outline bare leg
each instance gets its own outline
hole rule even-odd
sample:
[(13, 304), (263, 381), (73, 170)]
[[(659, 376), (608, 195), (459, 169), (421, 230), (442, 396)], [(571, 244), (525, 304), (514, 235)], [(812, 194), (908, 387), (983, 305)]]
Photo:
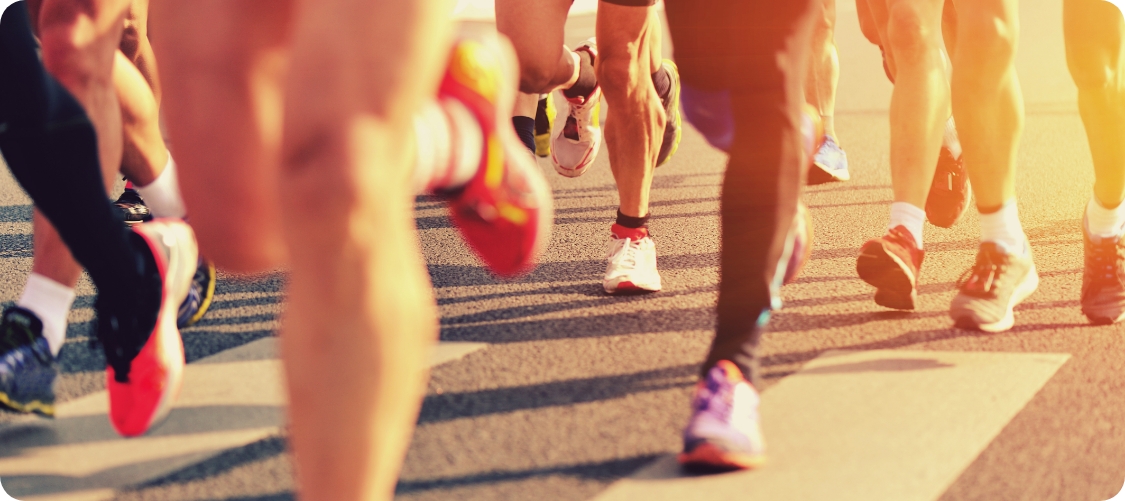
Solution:
[(1019, 29), (1018, 0), (959, 0), (957, 4), (958, 19), (957, 44), (973, 50), (959, 50), (954, 54), (952, 82), (952, 103), (962, 143), (964, 159), (978, 208), (983, 213), (993, 212), (1015, 197), (1016, 154), (1024, 120), (1024, 105), (1014, 62)]
[(221, 268), (243, 272), (263, 271), (281, 266), (285, 259), (280, 223), (280, 203), (276, 187), (281, 136), (282, 82), (287, 64), (286, 47), (292, 8), (282, 0), (168, 0), (157, 3), (151, 14), (155, 32), (162, 38), (156, 47), (158, 59), (168, 63), (165, 68), (164, 91), (173, 98), (164, 102), (165, 119), (177, 149), (177, 163), (182, 164), (180, 186), (203, 253)]
[(132, 0), (130, 7), (126, 14), (123, 36), (119, 47), (126, 57), (137, 69), (147, 83), (155, 97), (155, 102), (160, 103), (160, 87), (156, 61), (148, 35), (148, 22), (149, 0)]
[(826, 135), (839, 142), (834, 129), (834, 113), (837, 87), (840, 69), (837, 48), (834, 41), (834, 31), (836, 20), (836, 0), (823, 0), (819, 14), (814, 18), (808, 74), (805, 84), (805, 100), (819, 111), (824, 129)]
[(121, 107), (124, 139), (124, 150), (121, 172), (138, 186), (147, 186), (160, 175), (168, 161), (169, 154), (159, 128), (159, 108), (152, 91), (141, 74), (122, 53), (118, 52), (116, 63), (114, 67), (114, 78)]
[(607, 103), (613, 111), (606, 115), (605, 134), (610, 156), (610, 166), (617, 184), (621, 213), (633, 217), (648, 216), (649, 191), (666, 119), (663, 108), (652, 82), (651, 74), (660, 67), (653, 64), (653, 47), (660, 46), (660, 26), (653, 8), (625, 6), (600, 1), (597, 22), (597, 33), (599, 52), (596, 69)]
[(534, 2), (523, 0), (496, 0), (496, 16), (497, 30), (509, 38), (514, 46), (520, 65), (520, 92), (536, 94), (549, 92), (557, 88), (568, 88), (579, 78), (575, 54), (564, 46), (564, 29), (568, 11), (572, 2), (568, 0), (538, 0)]
[(445, 2), (412, 0), (355, 2), (309, 0), (301, 3), (292, 52), (293, 69), (288, 78), (281, 177), (285, 235), (292, 261), (289, 296), (282, 337), (291, 407), (292, 439), (304, 500), (390, 499), (424, 392), (426, 352), (437, 332), (435, 307), (414, 229), (411, 178), (413, 151), (401, 146), (413, 143), (413, 114), (434, 94), (448, 55), (450, 26)]
[(1101, 206), (1115, 209), (1125, 198), (1125, 143), (1121, 140), (1125, 135), (1125, 81), (1122, 46), (1125, 30), (1121, 12), (1112, 3), (1090, 0), (1065, 0), (1064, 5), (1064, 20), (1067, 56), (1070, 72), (1078, 88), (1078, 103), (1089, 141), (1096, 178), (1093, 192)]

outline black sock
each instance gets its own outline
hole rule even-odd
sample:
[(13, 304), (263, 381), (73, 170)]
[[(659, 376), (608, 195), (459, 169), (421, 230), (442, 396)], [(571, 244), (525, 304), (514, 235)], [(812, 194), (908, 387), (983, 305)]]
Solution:
[(535, 116), (535, 135), (549, 134), (551, 131), (551, 117), (547, 117), (547, 98), (544, 97), (538, 100), (537, 109)]
[(671, 90), (672, 84), (670, 76), (666, 68), (663, 66), (651, 75), (652, 80), (656, 91), (661, 100), (666, 100)]
[(535, 141), (535, 119), (528, 117), (520, 116), (516, 116), (512, 118), (512, 123), (515, 130), (520, 139), (529, 150), (534, 154), (536, 150)]
[(647, 228), (647, 222), (650, 216), (646, 215), (641, 217), (634, 217), (625, 215), (618, 209), (616, 221), (616, 224), (628, 228), (636, 229), (643, 228)]
[(563, 90), (563, 94), (568, 98), (588, 97), (594, 90), (597, 85), (597, 81), (593, 65), (594, 61), (589, 51), (584, 50), (576, 51), (579, 57), (579, 76), (574, 85), (567, 89)]

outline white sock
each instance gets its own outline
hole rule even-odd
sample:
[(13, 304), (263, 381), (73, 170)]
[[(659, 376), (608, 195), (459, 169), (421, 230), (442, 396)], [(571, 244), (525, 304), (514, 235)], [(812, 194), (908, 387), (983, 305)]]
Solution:
[(956, 129), (953, 117), (952, 116), (947, 119), (945, 126), (945, 135), (943, 141), (943, 145), (947, 147), (953, 155), (954, 158), (959, 158), (962, 153), (962, 149)]
[(982, 242), (992, 242), (997, 244), (1006, 252), (1010, 254), (1024, 254), (1029, 251), (1027, 244), (1027, 239), (1023, 231), (1018, 215), (1017, 203), (1014, 198), (1002, 204), (1001, 209), (993, 213), (980, 215), (981, 237)]
[(892, 229), (901, 225), (905, 227), (910, 233), (913, 236), (918, 249), (923, 249), (923, 228), (926, 217), (925, 210), (906, 202), (894, 202), (891, 206), (889, 228)]
[(1087, 206), (1086, 211), (1085, 223), (1088, 231), (1092, 235), (1105, 238), (1115, 237), (1121, 235), (1125, 229), (1125, 203), (1119, 205), (1113, 209), (1108, 209), (1102, 206), (1096, 199), (1096, 197), (1092, 197)]
[(146, 186), (139, 186), (134, 183), (134, 187), (144, 200), (154, 217), (163, 218), (185, 218), (186, 210), (180, 191), (176, 171), (176, 165), (170, 155), (162, 173), (151, 183)]
[(483, 144), (483, 135), (480, 124), (471, 112), (459, 101), (452, 99), (430, 101), (415, 117), (414, 124), (417, 150), (413, 184), (419, 194), (437, 189), (450, 189), (462, 186), (475, 176), (480, 167)]
[(67, 325), (67, 316), (75, 298), (75, 289), (63, 285), (37, 273), (31, 273), (28, 278), (24, 289), (17, 305), (34, 313), (43, 322), (43, 334), (49, 345), (53, 355), (57, 356), (64, 342)]

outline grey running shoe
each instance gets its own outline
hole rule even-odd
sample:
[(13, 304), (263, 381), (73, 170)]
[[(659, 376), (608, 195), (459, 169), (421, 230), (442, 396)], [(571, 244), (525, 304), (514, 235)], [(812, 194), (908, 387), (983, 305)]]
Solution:
[(1081, 310), (1093, 324), (1112, 324), (1125, 318), (1125, 262), (1125, 240), (1120, 236), (1106, 238), (1090, 235), (1083, 222), (1084, 248), (1085, 259), (1081, 295)]
[(1023, 256), (1005, 253), (996, 243), (986, 242), (981, 244), (975, 265), (966, 272), (958, 282), (959, 292), (952, 302), (950, 314), (958, 328), (973, 329), (989, 332), (1000, 332), (1010, 329), (1014, 323), (1013, 308), (1037, 289), (1039, 279), (1030, 254)]

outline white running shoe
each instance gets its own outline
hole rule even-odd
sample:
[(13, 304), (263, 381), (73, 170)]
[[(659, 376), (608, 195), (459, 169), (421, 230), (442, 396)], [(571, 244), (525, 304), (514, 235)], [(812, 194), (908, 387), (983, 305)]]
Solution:
[[(563, 126), (554, 137), (551, 144), (551, 157), (557, 172), (568, 177), (577, 177), (583, 174), (597, 157), (602, 141), (602, 131), (600, 125), (600, 104), (602, 93), (599, 85), (587, 96), (575, 98), (567, 98), (560, 93), (560, 97), (568, 104), (568, 112)], [(592, 37), (574, 51), (586, 51), (595, 62), (597, 58), (596, 40)]]
[(657, 261), (654, 242), (648, 235), (647, 228), (631, 229), (614, 224), (612, 228), (613, 233), (607, 258), (608, 263), (603, 285), (607, 294), (627, 294), (659, 291), (661, 287), (661, 279), (657, 269)]

